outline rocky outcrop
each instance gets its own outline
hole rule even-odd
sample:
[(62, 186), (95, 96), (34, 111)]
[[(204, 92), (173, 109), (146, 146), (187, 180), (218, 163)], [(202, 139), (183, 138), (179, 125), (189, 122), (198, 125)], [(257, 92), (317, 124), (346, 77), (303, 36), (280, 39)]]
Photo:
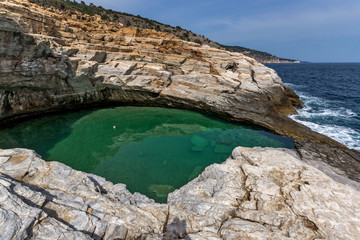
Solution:
[[(5, 25), (2, 29), (2, 44), (4, 49), (1, 69), (4, 87), (1, 100), (2, 119), (13, 116), (50, 109), (61, 109), (80, 104), (110, 102), (134, 104), (152, 104), (196, 109), (257, 123), (261, 117), (262, 125), (271, 125), (265, 115), (274, 114), (284, 115), (296, 112), (286, 93), (285, 87), (274, 71), (241, 54), (232, 53), (184, 41), (165, 33), (135, 28), (125, 28), (118, 24), (105, 22), (96, 17), (81, 15), (71, 12), (60, 14), (52, 8), (46, 10), (24, 1), (8, 1), (0, 4), (4, 12), (2, 19)], [(29, 84), (33, 86), (30, 96), (24, 95), (23, 88), (29, 89)]]
[[(2, 118), (9, 116), (19, 115), (45, 108), (61, 108), (77, 104), (103, 102), (138, 103), (172, 105), (198, 109), (248, 121), (257, 122), (257, 115), (265, 116), (274, 112), (283, 115), (296, 112), (285, 91), (285, 87), (274, 71), (245, 56), (183, 41), (171, 35), (154, 31), (135, 28), (124, 28), (118, 24), (110, 24), (94, 17), (67, 12), (61, 15), (53, 9), (45, 10), (25, 1), (6, 1), (0, 5), (4, 12), (2, 20), (5, 24), (1, 31), (3, 48), (2, 75), (7, 88), (28, 88), (30, 83), (48, 99), (34, 100), (17, 92), (11, 91), (2, 94)], [(238, 105), (234, 112), (234, 104)], [(29, 11), (25, 11), (27, 6)]]
[[(113, 184), (100, 177), (76, 171), (60, 163), (45, 162), (32, 151), (22, 149), (0, 150), (0, 233), (0, 238), (65, 239), (131, 239), (135, 238), (150, 239), (229, 239), (240, 238), (309, 239), (356, 239), (359, 235), (359, 184), (348, 179), (360, 180), (360, 154), (288, 118), (287, 114), (296, 112), (294, 107), (301, 104), (295, 93), (285, 87), (275, 72), (252, 59), (243, 55), (183, 41), (169, 34), (139, 28), (125, 28), (120, 24), (103, 21), (99, 16), (90, 16), (71, 11), (62, 12), (53, 8), (45, 9), (22, 0), (5, 0), (0, 3), (0, 120), (4, 122), (36, 114), (94, 105), (119, 104), (174, 107), (192, 109), (220, 116), (228, 120), (243, 121), (260, 125), (277, 133), (294, 137), (297, 150), (252, 149), (238, 148), (224, 164), (211, 165), (198, 177), (180, 189), (170, 194), (168, 204), (156, 204), (145, 196), (128, 192), (123, 184)], [(308, 165), (301, 160), (318, 167), (320, 171)]]
[[(311, 151), (319, 144), (323, 152), (319, 155), (324, 161), (342, 169), (345, 176), (359, 180), (360, 164), (360, 152), (349, 150), (344, 146), (329, 138), (317, 133), (287, 117), (287, 114), (296, 112), (294, 106), (302, 105), (297, 95), (290, 89), (285, 87), (275, 72), (252, 59), (238, 53), (233, 53), (181, 40), (172, 35), (147, 29), (127, 28), (118, 23), (105, 22), (98, 16), (91, 16), (72, 11), (60, 11), (54, 8), (43, 8), (23, 0), (7, 0), (0, 3), (0, 121), (7, 121), (35, 114), (96, 105), (118, 104), (174, 107), (191, 109), (219, 116), (229, 120), (248, 122), (259, 125), (279, 134), (293, 137), (300, 150)], [(337, 149), (337, 153), (347, 157), (339, 164), (338, 158), (326, 157), (333, 154), (326, 152), (330, 149)], [(350, 172), (343, 169), (355, 169)]]
[(337, 182), (315, 168), (301, 161), (295, 150), (276, 149), (246, 148), (239, 147), (234, 150), (231, 157), (222, 164), (214, 164), (206, 168), (204, 172), (186, 185), (170, 194), (168, 198), (168, 204), (157, 204), (152, 200), (138, 193), (132, 194), (127, 191), (124, 184), (113, 184), (100, 177), (76, 171), (60, 163), (44, 161), (32, 151), (23, 149), (0, 150), (0, 190), (1, 194), (0, 219), (0, 239), (136, 239), (296, 239), (357, 239), (360, 234), (360, 214), (357, 210), (360, 206), (360, 184), (349, 181), (342, 183)]

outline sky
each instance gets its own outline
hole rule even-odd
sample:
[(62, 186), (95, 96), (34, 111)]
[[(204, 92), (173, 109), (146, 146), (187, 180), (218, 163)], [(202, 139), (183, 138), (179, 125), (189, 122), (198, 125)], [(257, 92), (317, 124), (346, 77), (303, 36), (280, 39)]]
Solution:
[(281, 57), (313, 62), (360, 62), (360, 0), (222, 0), (97, 0), (84, 0), (87, 4), (92, 3), (106, 8), (141, 16), (174, 26), (180, 26), (197, 34), (204, 35), (210, 39), (225, 45), (235, 45), (268, 52), (277, 56)]

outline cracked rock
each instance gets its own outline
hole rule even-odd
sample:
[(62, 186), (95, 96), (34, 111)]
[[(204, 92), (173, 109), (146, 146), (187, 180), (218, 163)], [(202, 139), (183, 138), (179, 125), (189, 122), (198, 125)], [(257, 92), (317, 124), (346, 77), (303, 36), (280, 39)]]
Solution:
[(123, 184), (113, 184), (98, 176), (77, 171), (57, 162), (46, 162), (31, 150), (22, 149), (0, 150), (0, 239), (112, 239), (116, 238), (127, 239), (141, 238), (146, 239), (320, 239), (358, 239), (360, 232), (360, 194), (356, 187), (337, 182), (319, 170), (302, 161), (294, 150), (284, 149), (238, 147), (224, 163), (210, 165), (195, 179), (169, 195), (167, 204), (158, 204), (140, 193), (131, 194)]

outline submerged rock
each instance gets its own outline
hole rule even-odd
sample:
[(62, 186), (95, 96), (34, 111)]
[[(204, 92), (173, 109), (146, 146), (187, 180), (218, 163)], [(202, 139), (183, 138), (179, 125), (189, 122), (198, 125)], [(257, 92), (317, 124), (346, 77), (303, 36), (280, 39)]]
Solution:
[(216, 142), (221, 145), (221, 144), (231, 146), (234, 142), (234, 141), (233, 137), (229, 134), (224, 134), (226, 135), (222, 135), (218, 137), (217, 136)]
[(188, 178), (188, 181), (190, 181), (197, 177), (204, 169), (204, 167), (198, 166), (196, 166), (193, 170)]
[(166, 198), (170, 192), (172, 192), (176, 189), (173, 186), (169, 185), (152, 184), (151, 186), (150, 184), (149, 191), (155, 193), (158, 198)]
[(231, 152), (232, 148), (226, 145), (215, 145), (214, 149), (214, 153), (222, 153), (226, 154), (230, 152)]
[(209, 144), (208, 140), (197, 135), (195, 135), (191, 138), (191, 142), (193, 145), (191, 149), (191, 150), (196, 152), (200, 151), (204, 151), (204, 150), (208, 145)]
[[(157, 204), (152, 200), (138, 193), (132, 194), (126, 188), (124, 184), (113, 184), (100, 177), (73, 170), (61, 163), (44, 161), (32, 151), (23, 149), (0, 150), (0, 223), (1, 239), (54, 239), (58, 238), (79, 239), (112, 239), (116, 238), (131, 239), (137, 238), (148, 239), (267, 239), (357, 239), (360, 234), (360, 198), (359, 183), (349, 181), (341, 183), (334, 180), (319, 170), (303, 162), (294, 150), (263, 148), (248, 148), (238, 147), (233, 151), (232, 155), (226, 162), (209, 166), (196, 178), (181, 188), (169, 194), (168, 204)], [(169, 191), (171, 187), (166, 185), (153, 185), (153, 189), (162, 194)]]

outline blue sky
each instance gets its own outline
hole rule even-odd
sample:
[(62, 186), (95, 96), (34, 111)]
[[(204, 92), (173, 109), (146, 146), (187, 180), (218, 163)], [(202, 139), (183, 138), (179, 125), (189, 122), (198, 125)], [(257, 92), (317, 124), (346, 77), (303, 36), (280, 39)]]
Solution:
[(314, 62), (360, 62), (360, 0), (255, 0), (249, 1), (237, 0), (185, 0), (179, 1), (171, 0), (86, 0), (84, 2), (103, 6), (104, 8), (116, 10), (142, 16), (175, 26), (179, 26), (205, 36), (217, 42), (228, 45), (236, 45), (268, 52), (281, 57), (290, 58)]

